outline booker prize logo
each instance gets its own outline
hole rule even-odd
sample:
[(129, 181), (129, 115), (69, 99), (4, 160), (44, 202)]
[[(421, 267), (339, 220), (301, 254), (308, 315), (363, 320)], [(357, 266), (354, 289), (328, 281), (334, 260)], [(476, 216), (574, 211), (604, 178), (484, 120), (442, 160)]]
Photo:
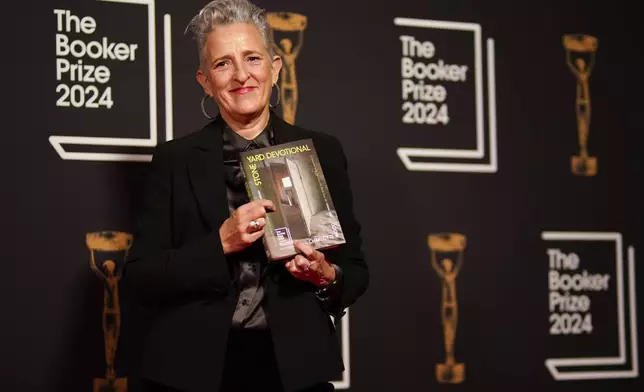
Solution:
[(442, 295), (441, 310), (445, 355), (445, 362), (436, 365), (436, 380), (441, 383), (460, 383), (464, 381), (465, 375), (465, 364), (456, 362), (454, 351), (456, 333), (458, 318), (458, 310), (456, 292), (456, 279), (463, 262), (463, 253), (466, 246), (466, 239), (464, 235), (456, 233), (441, 233), (428, 235), (428, 244), (431, 256), (431, 264), (441, 281), (441, 289)]
[(133, 240), (133, 236), (128, 233), (109, 231), (86, 233), (86, 245), (90, 251), (90, 265), (92, 269), (104, 284), (104, 298), (102, 324), (104, 335), (106, 370), (105, 378), (94, 378), (94, 392), (127, 392), (127, 378), (118, 378), (115, 369), (115, 360), (121, 326), (121, 314), (119, 300), (118, 283), (121, 277), (122, 268)]
[[(496, 112), (494, 56), (494, 40), (487, 38), (487, 53), (484, 53), (481, 25), (474, 23), (403, 18), (398, 17), (393, 20), (397, 37), (397, 51), (400, 55), (400, 73), (399, 77), (400, 105), (395, 113), (399, 113), (398, 149), (397, 154), (404, 166), (411, 171), (467, 172), (476, 173), (494, 173), (498, 170), (497, 157)], [(487, 74), (484, 80), (484, 56), (486, 56)], [(483, 92), (487, 89), (487, 103)], [(487, 116), (487, 128), (484, 120)]]
[(548, 294), (550, 351), (553, 356), (545, 361), (546, 367), (555, 380), (575, 380), (633, 378), (639, 376), (638, 354), (634, 248), (630, 245), (627, 250), (627, 262), (624, 261), (622, 233), (608, 232), (547, 231), (541, 234), (545, 245), (543, 257), (548, 266)]
[[(159, 135), (157, 112), (157, 44), (155, 0), (96, 0), (91, 6), (94, 10), (91, 15), (77, 13), (70, 9), (60, 8), (53, 9), (52, 24), (55, 28), (55, 57), (52, 62), (55, 69), (55, 91), (54, 112), (56, 121), (51, 124), (74, 124), (72, 128), (54, 128), (65, 135), (51, 135), (48, 141), (63, 160), (104, 161), (150, 161), (152, 150), (159, 140), (173, 139), (172, 108), (171, 15), (164, 15), (163, 24), (165, 99), (165, 134)], [(123, 24), (133, 25), (128, 37), (123, 37)], [(148, 132), (139, 135), (139, 130), (148, 128)], [(147, 61), (145, 67), (139, 64)]]
[(275, 51), (283, 60), (283, 65), (280, 77), (280, 101), (282, 108), (282, 116), (285, 121), (291, 124), (295, 124), (298, 100), (298, 89), (296, 73), (295, 61), (303, 45), (304, 37), (304, 31), (307, 26), (307, 17), (300, 14), (288, 12), (271, 12), (267, 14), (267, 19), (273, 39), (273, 47)]
[(589, 156), (587, 143), (589, 135), (589, 130), (591, 119), (591, 103), (589, 85), (589, 80), (595, 61), (595, 54), (598, 47), (598, 43), (596, 38), (588, 35), (565, 35), (562, 42), (566, 52), (566, 63), (575, 77), (577, 83), (575, 104), (577, 123), (577, 129), (579, 148), (579, 155), (571, 157), (571, 169), (573, 174), (580, 176), (594, 176), (597, 172), (597, 158)]

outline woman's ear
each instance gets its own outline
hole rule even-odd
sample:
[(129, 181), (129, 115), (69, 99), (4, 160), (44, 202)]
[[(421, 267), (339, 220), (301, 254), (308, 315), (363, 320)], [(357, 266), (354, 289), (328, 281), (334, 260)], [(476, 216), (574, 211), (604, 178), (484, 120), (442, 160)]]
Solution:
[(210, 84), (208, 80), (208, 76), (204, 74), (200, 67), (199, 67), (196, 72), (196, 78), (199, 83), (202, 87), (204, 91), (205, 94), (211, 97), (212, 97), (212, 92)]
[(273, 58), (272, 65), (272, 72), (273, 70), (272, 77), (272, 83), (275, 84), (277, 83), (279, 78), (282, 67), (283, 66), (282, 59), (280, 56), (275, 55)]

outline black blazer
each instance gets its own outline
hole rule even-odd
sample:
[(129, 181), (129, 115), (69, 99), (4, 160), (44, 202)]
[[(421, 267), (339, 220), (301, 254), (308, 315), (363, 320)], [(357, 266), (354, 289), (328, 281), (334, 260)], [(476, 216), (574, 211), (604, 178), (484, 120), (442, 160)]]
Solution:
[[(193, 134), (158, 145), (152, 159), (148, 185), (134, 240), (123, 274), (123, 282), (132, 291), (139, 302), (154, 309), (155, 316), (144, 342), (142, 376), (176, 388), (192, 392), (216, 392), (220, 383), (228, 334), (237, 300), (232, 266), (228, 264), (223, 252), (218, 229), (229, 215), (223, 169), (221, 123), (219, 118)], [(322, 381), (339, 380), (344, 367), (334, 325), (319, 303), (313, 285), (292, 277), (282, 262), (270, 264), (266, 277), (266, 289), (269, 323), (283, 384), (286, 390), (294, 390)], [(344, 286), (341, 302), (342, 309), (351, 306), (368, 287), (369, 275), (361, 248), (360, 227), (354, 216), (352, 196), (347, 170), (347, 161), (340, 143), (335, 137), (290, 125), (271, 112), (276, 144), (311, 138), (314, 143), (347, 243), (324, 252), (328, 260), (340, 266), (343, 272)]]

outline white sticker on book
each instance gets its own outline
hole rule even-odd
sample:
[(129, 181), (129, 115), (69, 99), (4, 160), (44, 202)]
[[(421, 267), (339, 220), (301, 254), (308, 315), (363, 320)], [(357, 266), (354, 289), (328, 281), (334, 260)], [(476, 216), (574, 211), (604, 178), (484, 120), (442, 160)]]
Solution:
[(287, 227), (283, 227), (281, 228), (276, 228), (275, 231), (277, 238), (279, 246), (282, 247), (288, 246), (292, 244), (293, 242), (289, 229)]
[(293, 186), (292, 182), (290, 177), (283, 177), (282, 180), (282, 182), (285, 188), (289, 188)]

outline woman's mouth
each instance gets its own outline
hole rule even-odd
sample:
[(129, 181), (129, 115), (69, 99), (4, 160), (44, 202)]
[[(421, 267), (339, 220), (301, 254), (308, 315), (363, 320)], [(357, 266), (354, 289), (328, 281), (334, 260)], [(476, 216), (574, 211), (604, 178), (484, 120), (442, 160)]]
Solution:
[(238, 94), (242, 95), (250, 92), (254, 90), (257, 87), (252, 86), (250, 87), (241, 87), (231, 90), (232, 93)]

